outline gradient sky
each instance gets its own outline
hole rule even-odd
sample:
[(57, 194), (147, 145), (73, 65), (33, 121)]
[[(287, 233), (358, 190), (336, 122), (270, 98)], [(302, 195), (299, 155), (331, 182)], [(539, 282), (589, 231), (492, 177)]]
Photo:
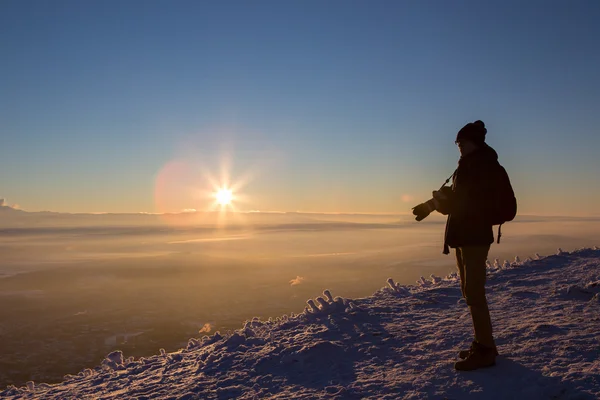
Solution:
[(154, 212), (209, 208), (210, 174), (218, 183), (226, 170), (231, 182), (241, 184), (237, 208), (247, 210), (408, 213), (411, 206), (428, 198), (454, 170), (459, 155), (453, 139), (465, 123), (481, 118), (488, 126), (488, 143), (495, 148), (512, 178), (523, 214), (599, 215), (600, 193), (600, 120), (600, 1), (216, 1), (50, 1), (4, 0), (0, 2), (0, 196), (24, 209), (72, 212)]

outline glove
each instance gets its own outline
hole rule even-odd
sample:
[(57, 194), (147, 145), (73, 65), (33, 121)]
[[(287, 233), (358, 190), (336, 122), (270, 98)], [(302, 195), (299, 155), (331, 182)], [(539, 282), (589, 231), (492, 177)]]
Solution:
[(429, 214), (435, 210), (435, 207), (433, 199), (431, 199), (426, 202), (420, 204), (412, 208), (413, 216), (414, 214), (416, 216), (415, 221), (420, 221), (426, 218)]
[(444, 201), (448, 199), (446, 195), (441, 191), (433, 191), (432, 194), (434, 200), (440, 201)]
[(449, 200), (449, 198), (451, 198), (453, 194), (452, 188), (449, 186), (443, 186), (440, 190), (434, 191), (432, 192), (433, 198), (441, 202)]

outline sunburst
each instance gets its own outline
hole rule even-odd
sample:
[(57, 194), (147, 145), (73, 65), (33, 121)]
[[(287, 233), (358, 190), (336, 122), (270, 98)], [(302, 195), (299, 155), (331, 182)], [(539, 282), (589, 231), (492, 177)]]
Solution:
[(231, 190), (227, 188), (221, 188), (216, 191), (214, 195), (216, 199), (216, 200), (221, 207), (227, 206), (232, 204), (233, 199), (234, 199), (232, 190)]

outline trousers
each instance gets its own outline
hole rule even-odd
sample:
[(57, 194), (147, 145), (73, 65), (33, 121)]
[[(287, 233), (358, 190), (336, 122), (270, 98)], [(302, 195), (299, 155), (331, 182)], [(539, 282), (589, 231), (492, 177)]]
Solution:
[(456, 256), (461, 285), (461, 292), (467, 303), (472, 319), (475, 341), (487, 347), (495, 347), (495, 342), (493, 336), (491, 319), (485, 292), (486, 274), (486, 262), (490, 245), (484, 246), (466, 246), (456, 248)]

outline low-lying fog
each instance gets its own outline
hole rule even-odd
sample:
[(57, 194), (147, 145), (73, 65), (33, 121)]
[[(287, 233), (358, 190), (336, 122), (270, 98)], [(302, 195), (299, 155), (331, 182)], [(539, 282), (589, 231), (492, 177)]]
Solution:
[[(407, 216), (374, 216), (307, 214), (248, 214), (219, 219), (217, 214), (207, 216), (63, 215), (14, 212), (0, 222), (0, 353), (0, 387), (10, 384), (22, 385), (29, 380), (56, 382), (65, 374), (96, 366), (113, 349), (123, 349), (125, 356), (144, 356), (158, 353), (160, 348), (172, 351), (185, 346), (188, 337), (240, 328), (244, 320), (256, 316), (267, 318), (302, 311), (306, 300), (329, 288), (334, 296), (355, 297), (367, 296), (383, 286), (388, 276), (403, 284), (412, 284), (421, 276), (444, 276), (455, 270), (453, 255), (441, 255), (444, 220), (434, 216), (418, 224)], [(501, 244), (492, 246), (489, 258), (510, 259), (555, 253), (558, 246), (565, 250), (600, 245), (600, 219), (522, 217), (505, 225)]]

